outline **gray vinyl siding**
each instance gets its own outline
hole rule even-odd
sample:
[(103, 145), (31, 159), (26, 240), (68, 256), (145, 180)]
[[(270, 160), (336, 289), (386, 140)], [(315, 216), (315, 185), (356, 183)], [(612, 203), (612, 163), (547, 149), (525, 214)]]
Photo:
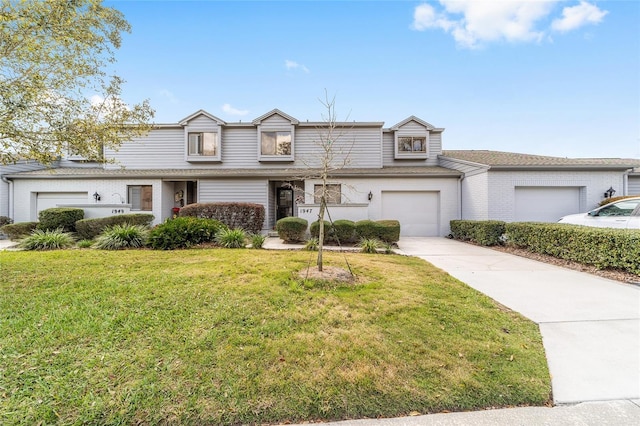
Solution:
[[(382, 151), (384, 167), (397, 166), (407, 166), (411, 167), (418, 166), (435, 166), (440, 165), (438, 161), (438, 157), (442, 152), (442, 132), (430, 132), (428, 138), (428, 158), (416, 160), (406, 159), (395, 159), (395, 143), (394, 132), (383, 132), (383, 146)], [(419, 136), (425, 134), (425, 128), (414, 121), (402, 127), (403, 132), (398, 135), (406, 135)], [(407, 127), (411, 128), (418, 127), (413, 131), (404, 131)]]
[(218, 180), (200, 180), (198, 185), (199, 189), (199, 202), (236, 202), (255, 203), (262, 204), (265, 208), (265, 221), (262, 227), (267, 229), (270, 209), (268, 204), (269, 200), (269, 184), (267, 179), (220, 179)]
[(190, 164), (184, 161), (185, 143), (184, 129), (180, 127), (174, 128), (163, 128), (153, 130), (145, 136), (123, 144), (117, 152), (109, 149), (105, 150), (105, 155), (109, 158), (115, 158), (117, 163), (104, 165), (108, 169), (118, 169), (122, 167), (130, 169), (154, 169), (193, 168)]
[(222, 140), (222, 163), (216, 167), (227, 168), (256, 168), (273, 166), (282, 167), (282, 164), (268, 164), (262, 165), (258, 161), (257, 131), (255, 127), (232, 128), (224, 129)]
[[(360, 127), (352, 129), (337, 129), (334, 134), (339, 135), (333, 145), (333, 149), (335, 157), (333, 163), (336, 166), (346, 163), (345, 168), (382, 168), (381, 153), (381, 142), (380, 127)], [(323, 157), (322, 150), (319, 145), (323, 130), (309, 127), (301, 127), (296, 130), (295, 141), (296, 159), (293, 166), (299, 168), (316, 167), (320, 165)]]
[(628, 178), (628, 194), (631, 195), (640, 195), (640, 175), (630, 175)]

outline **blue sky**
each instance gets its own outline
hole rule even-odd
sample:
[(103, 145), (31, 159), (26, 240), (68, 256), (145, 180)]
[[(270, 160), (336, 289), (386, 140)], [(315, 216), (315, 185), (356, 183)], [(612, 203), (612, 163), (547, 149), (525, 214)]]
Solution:
[(568, 157), (613, 157), (640, 158), (640, 1), (536, 0), (532, 1), (444, 0), (438, 1), (110, 1), (105, 3), (123, 12), (133, 28), (116, 54), (115, 72), (127, 81), (122, 95), (127, 103), (150, 99), (158, 123), (176, 122), (201, 108), (228, 122), (250, 121), (276, 107), (300, 120), (319, 121), (325, 110), (319, 101), (327, 91), (335, 100), (338, 120), (383, 121), (388, 128), (412, 114), (444, 130), (444, 149), (486, 149)]

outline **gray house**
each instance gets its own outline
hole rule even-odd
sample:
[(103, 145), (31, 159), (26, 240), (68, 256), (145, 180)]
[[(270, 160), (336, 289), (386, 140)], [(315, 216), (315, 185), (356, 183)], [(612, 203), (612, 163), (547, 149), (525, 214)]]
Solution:
[[(27, 170), (9, 166), (0, 170), (0, 213), (19, 221), (34, 221), (42, 209), (58, 206), (77, 206), (85, 209), (85, 217), (96, 217), (133, 212), (151, 212), (159, 223), (171, 217), (176, 209), (194, 202), (238, 201), (264, 204), (267, 213), (263, 229), (271, 229), (279, 218), (298, 215), (314, 222), (318, 213), (317, 187), (321, 183), (316, 172), (322, 158), (318, 142), (327, 135), (325, 122), (303, 122), (277, 109), (248, 122), (229, 123), (201, 110), (176, 123), (156, 125), (147, 136), (125, 143), (118, 151), (106, 150), (105, 157), (115, 160), (115, 164), (86, 163), (84, 159), (71, 156), (62, 159), (49, 170), (33, 163)], [(331, 176), (331, 196), (329, 210), (332, 219), (399, 219), (403, 236), (442, 236), (449, 233), (449, 221), (458, 218), (556, 221), (560, 216), (590, 209), (601, 200), (604, 192), (612, 186), (621, 195), (637, 190), (639, 160), (609, 159), (571, 159), (485, 151), (443, 151), (443, 129), (412, 116), (388, 128), (381, 122), (338, 122), (332, 148), (334, 169)]]

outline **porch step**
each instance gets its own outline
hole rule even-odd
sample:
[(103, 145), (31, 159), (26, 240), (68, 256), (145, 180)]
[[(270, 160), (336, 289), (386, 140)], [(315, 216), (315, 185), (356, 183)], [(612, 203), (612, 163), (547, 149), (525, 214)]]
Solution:
[(269, 231), (267, 234), (268, 237), (278, 237), (278, 232), (276, 231)]

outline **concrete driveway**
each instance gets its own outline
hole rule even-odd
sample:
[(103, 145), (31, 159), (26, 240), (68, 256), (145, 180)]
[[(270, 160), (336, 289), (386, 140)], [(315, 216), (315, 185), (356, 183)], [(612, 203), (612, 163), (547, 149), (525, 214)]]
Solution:
[(556, 405), (590, 401), (623, 400), (640, 400), (640, 287), (630, 284), (625, 284), (591, 275), (444, 238), (402, 238), (399, 243), (399, 251), (405, 254), (420, 257), (479, 291), (539, 324), (552, 379), (553, 398)]

